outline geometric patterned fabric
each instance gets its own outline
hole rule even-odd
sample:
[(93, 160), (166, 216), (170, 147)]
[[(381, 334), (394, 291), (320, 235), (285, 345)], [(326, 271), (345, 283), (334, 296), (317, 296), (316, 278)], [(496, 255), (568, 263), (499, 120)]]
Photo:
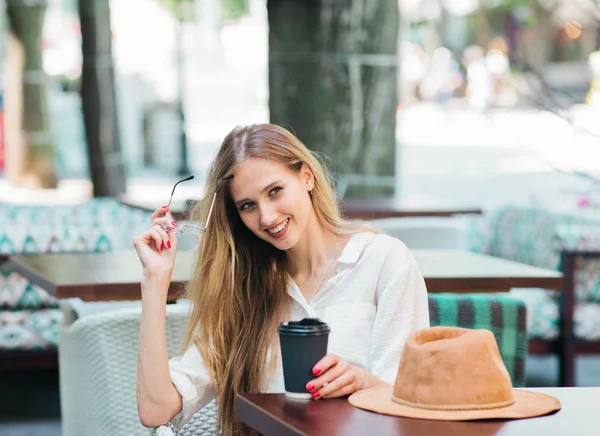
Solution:
[[(79, 253), (91, 253), (114, 252), (132, 249), (131, 242), (134, 236), (149, 226), (149, 215), (146, 211), (124, 205), (112, 198), (99, 198), (77, 205), (61, 205), (61, 207), (0, 204), (0, 254)], [(0, 349), (35, 349), (57, 346), (57, 325), (61, 318), (56, 299), (41, 288), (32, 284), (20, 274), (10, 269), (6, 263), (0, 263)]]
[[(548, 210), (515, 206), (503, 206), (481, 217), (474, 218), (472, 226), (476, 231), (472, 233), (474, 238), (485, 243), (479, 244), (476, 250), (486, 254), (535, 266), (556, 270), (560, 270), (560, 254), (562, 250), (581, 251), (600, 251), (600, 214), (583, 211), (557, 212)], [(576, 338), (587, 340), (600, 340), (600, 257), (576, 257), (575, 262), (575, 285), (574, 334)], [(559, 336), (561, 293), (554, 290), (513, 289), (510, 294), (526, 303), (528, 314), (528, 329), (531, 338), (551, 340)]]

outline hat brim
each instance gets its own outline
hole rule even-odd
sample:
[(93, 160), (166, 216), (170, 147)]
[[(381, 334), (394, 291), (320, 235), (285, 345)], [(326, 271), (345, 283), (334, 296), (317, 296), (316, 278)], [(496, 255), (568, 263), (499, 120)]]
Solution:
[(382, 414), (420, 419), (448, 421), (459, 421), (489, 419), (517, 419), (528, 418), (545, 415), (561, 409), (561, 404), (559, 400), (549, 395), (517, 389), (513, 389), (514, 404), (506, 407), (491, 409), (463, 410), (436, 410), (415, 408), (397, 403), (392, 400), (393, 385), (377, 387), (359, 391), (351, 395), (348, 400), (352, 406)]

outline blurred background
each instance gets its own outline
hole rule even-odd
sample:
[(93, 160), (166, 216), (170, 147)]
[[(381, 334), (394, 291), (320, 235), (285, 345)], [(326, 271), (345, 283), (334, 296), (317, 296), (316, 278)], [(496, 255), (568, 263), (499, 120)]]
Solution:
[[(584, 223), (582, 241), (600, 251), (600, 237), (586, 234), (600, 226), (600, 0), (143, 0), (0, 0), (0, 219), (4, 219), (4, 236), (0, 238), (0, 264), (14, 253), (73, 252), (66, 230), (47, 217), (61, 214), (38, 205), (79, 205), (99, 197), (110, 197), (83, 207), (84, 214), (96, 226), (95, 214), (147, 224), (147, 212), (121, 207), (126, 204), (150, 210), (167, 203), (173, 184), (192, 173), (196, 178), (177, 187), (174, 205), (203, 196), (206, 173), (225, 135), (236, 125), (270, 122), (287, 127), (311, 149), (320, 153), (333, 174), (339, 198), (362, 201), (381, 200), (379, 206), (453, 215), (453, 211), (469, 211), (485, 220), (494, 208), (509, 216), (491, 223), (496, 249), (469, 246), (471, 250), (547, 268), (559, 269), (555, 227)], [(22, 362), (36, 363), (35, 351), (53, 349), (53, 361), (45, 371), (8, 371), (0, 373), (0, 390), (11, 393), (0, 398), (0, 435), (60, 435), (60, 411), (56, 351), (60, 314), (57, 301), (39, 288), (35, 292), (43, 297), (24, 297), (32, 288), (6, 268), (0, 277), (0, 352), (24, 350)], [(600, 351), (600, 263), (581, 267), (594, 299), (591, 311), (579, 316), (586, 338)], [(543, 340), (557, 344), (562, 303), (543, 292), (545, 304), (533, 299), (528, 309), (541, 308), (538, 326)], [(527, 358), (527, 386), (551, 386), (559, 383), (557, 356)], [(600, 386), (598, 357), (578, 357), (578, 386)], [(426, 220), (418, 243), (438, 243), (439, 229)], [(129, 234), (106, 251), (131, 248)], [(21, 237), (25, 229), (44, 233), (38, 242)], [(114, 221), (98, 219), (100, 230), (112, 234)], [(50, 306), (54, 318), (29, 321)], [(81, 251), (101, 252), (93, 241)], [(15, 216), (29, 217), (14, 227)], [(44, 332), (42, 339), (30, 334), (34, 330)], [(419, 226), (408, 223), (407, 234)]]
[(77, 201), (95, 195), (124, 195), (142, 203), (151, 200), (158, 186), (170, 185), (183, 175), (194, 174), (197, 178), (177, 193), (182, 198), (200, 197), (206, 171), (224, 136), (236, 125), (271, 121), (288, 126), (312, 148), (326, 153), (336, 174), (338, 194), (345, 197), (395, 196), (410, 203), (491, 206), (508, 201), (526, 204), (592, 202), (598, 169), (598, 125), (600, 58), (600, 4), (595, 0), (403, 0), (373, 12), (362, 10), (361, 2), (342, 2), (336, 7), (324, 2), (269, 2), (269, 14), (266, 0), (114, 0), (95, 6), (73, 0), (3, 0), (2, 5), (2, 133), (0, 145), (0, 197), (6, 201)]

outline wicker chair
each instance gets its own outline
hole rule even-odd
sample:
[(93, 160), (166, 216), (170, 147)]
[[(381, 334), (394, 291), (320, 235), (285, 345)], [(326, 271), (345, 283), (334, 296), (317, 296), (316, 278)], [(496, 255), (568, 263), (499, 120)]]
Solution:
[[(62, 420), (62, 436), (100, 435), (104, 436), (115, 435), (148, 435), (149, 430), (141, 425), (137, 412), (136, 397), (137, 353), (141, 307), (111, 310), (79, 318), (71, 302), (67, 301), (60, 304), (65, 316), (61, 327), (59, 345), (59, 362)], [(186, 304), (172, 304), (167, 306), (167, 336), (169, 356), (179, 355), (188, 309)], [(176, 433), (181, 436), (216, 435), (216, 415), (214, 402), (195, 414), (194, 419)]]

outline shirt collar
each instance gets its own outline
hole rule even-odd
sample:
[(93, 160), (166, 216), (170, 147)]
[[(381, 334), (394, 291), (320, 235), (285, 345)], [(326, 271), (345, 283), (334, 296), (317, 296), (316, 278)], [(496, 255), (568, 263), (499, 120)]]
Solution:
[(369, 232), (362, 232), (354, 234), (350, 237), (338, 259), (338, 263), (351, 264), (355, 264), (360, 256), (364, 249), (366, 244), (375, 233)]

